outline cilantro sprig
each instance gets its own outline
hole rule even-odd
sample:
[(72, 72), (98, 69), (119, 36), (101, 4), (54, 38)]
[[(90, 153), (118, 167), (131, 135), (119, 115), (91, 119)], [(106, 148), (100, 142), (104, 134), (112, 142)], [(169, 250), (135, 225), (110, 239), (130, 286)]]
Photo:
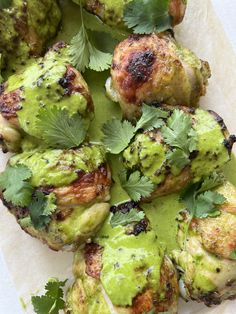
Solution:
[(53, 148), (70, 148), (77, 147), (84, 141), (86, 134), (86, 128), (85, 121), (79, 113), (70, 116), (68, 111), (65, 109), (58, 108), (55, 106), (47, 108), (44, 108), (40, 110), (36, 124), (36, 128), (40, 131), (42, 137), (46, 143), (48, 145)]
[(45, 295), (39, 296), (32, 296), (31, 301), (33, 305), (35, 313), (40, 314), (58, 314), (60, 310), (63, 310), (65, 306), (65, 301), (63, 300), (64, 294), (63, 289), (62, 289), (65, 285), (66, 281), (60, 281), (57, 279), (50, 279), (46, 285), (45, 288), (46, 292)]
[(140, 199), (142, 198), (149, 197), (154, 190), (154, 185), (148, 177), (142, 176), (140, 172), (136, 171), (128, 175), (126, 170), (122, 170), (119, 176), (119, 177), (122, 188), (125, 190), (132, 200), (136, 202), (141, 200)]
[(132, 208), (129, 212), (125, 213), (123, 213), (119, 211), (113, 214), (113, 215), (111, 218), (110, 223), (113, 229), (114, 228), (118, 226), (125, 226), (132, 223), (136, 223), (139, 222), (145, 218), (145, 213), (142, 211), (137, 210), (136, 208)]
[(2, 189), (4, 198), (7, 202), (11, 202), (13, 205), (18, 206), (24, 207), (30, 204), (33, 192), (33, 186), (28, 182), (32, 175), (31, 171), (27, 167), (23, 165), (10, 166), (8, 165), (3, 173), (0, 174), (0, 188)]
[(55, 198), (53, 193), (47, 196), (46, 196), (41, 192), (37, 192), (30, 182), (32, 175), (30, 169), (23, 165), (19, 165), (13, 166), (8, 165), (3, 173), (0, 174), (0, 187), (2, 191), (4, 199), (8, 202), (10, 202), (15, 206), (23, 207), (27, 207), (29, 211), (30, 221), (35, 229), (39, 230), (45, 228), (50, 222), (52, 218), (52, 214), (56, 209)]
[[(91, 69), (95, 71), (102, 71), (106, 70), (110, 67), (112, 60), (112, 55), (107, 47), (105, 47), (101, 50), (96, 47), (93, 34), (91, 34), (91, 31), (98, 33), (102, 33), (108, 35), (112, 41), (112, 37), (118, 39), (123, 39), (123, 34), (118, 31), (113, 31), (109, 26), (104, 24), (98, 17), (87, 12), (82, 8), (82, 1), (79, 1), (80, 10), (81, 16), (81, 26), (79, 31), (76, 36), (72, 38), (69, 50), (69, 54), (71, 59), (72, 64), (79, 70), (83, 72), (87, 68)], [(108, 51), (101, 51), (106, 50)]]
[(191, 162), (189, 157), (192, 152), (196, 150), (197, 144), (197, 137), (192, 125), (192, 118), (181, 110), (175, 109), (172, 114), (167, 120), (167, 124), (162, 127), (161, 132), (165, 142), (172, 148), (167, 156), (168, 161), (172, 167), (174, 166), (181, 170)]
[(202, 182), (193, 184), (188, 187), (183, 192), (180, 197), (181, 201), (185, 204), (188, 211), (191, 219), (195, 217), (198, 218), (215, 217), (220, 215), (220, 212), (217, 206), (225, 203), (226, 199), (224, 196), (216, 191), (212, 191), (209, 189), (213, 189), (218, 186), (222, 183), (222, 178), (220, 175), (216, 180), (217, 174), (213, 174), (212, 176), (207, 178)]
[(170, 0), (134, 0), (126, 5), (124, 12), (124, 21), (127, 27), (133, 30), (134, 33), (143, 34), (149, 34), (155, 32), (162, 32), (172, 28), (172, 20), (169, 14), (169, 6)]
[(104, 124), (102, 130), (104, 134), (103, 142), (109, 152), (113, 154), (118, 154), (124, 150), (127, 147), (137, 131), (141, 129), (148, 130), (155, 128), (160, 128), (164, 123), (162, 119), (168, 117), (168, 113), (160, 109), (157, 109), (144, 104), (142, 110), (142, 116), (134, 127), (130, 122), (125, 120), (121, 121), (118, 119), (113, 119)]

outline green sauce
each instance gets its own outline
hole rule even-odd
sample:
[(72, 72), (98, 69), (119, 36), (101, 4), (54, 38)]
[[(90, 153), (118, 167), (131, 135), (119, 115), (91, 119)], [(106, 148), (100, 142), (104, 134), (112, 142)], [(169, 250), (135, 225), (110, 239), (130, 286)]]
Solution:
[[(152, 231), (142, 233), (137, 236), (125, 234), (125, 228), (121, 227), (111, 228), (109, 223), (107, 223), (96, 240), (100, 245), (104, 246), (104, 248), (102, 260), (103, 266), (101, 274), (101, 281), (105, 289), (113, 304), (123, 306), (132, 305), (132, 301), (134, 297), (148, 287), (156, 291), (159, 289), (160, 269), (162, 264), (163, 252), (159, 247), (156, 234)], [(117, 293), (117, 287), (119, 287), (119, 293)]]
[(105, 161), (105, 150), (100, 146), (95, 145), (91, 146), (84, 146), (77, 150), (38, 150), (26, 152), (15, 156), (10, 159), (10, 165), (21, 164), (26, 165), (31, 170), (32, 174), (31, 184), (36, 187), (41, 186), (53, 185), (54, 187), (58, 187), (68, 185), (77, 179), (78, 175), (76, 171), (81, 170), (87, 172), (91, 172)]
[[(24, 72), (11, 76), (8, 81), (7, 92), (9, 92), (24, 86), (21, 95), (22, 99), (20, 105), (23, 107), (17, 113), (20, 125), (25, 132), (32, 136), (40, 138), (41, 136), (40, 132), (35, 126), (37, 118), (37, 114), (42, 107), (55, 105), (58, 107), (67, 109), (71, 115), (78, 112), (85, 117), (87, 106), (87, 102), (84, 96), (78, 92), (69, 96), (64, 95), (64, 90), (58, 81), (65, 76), (67, 62), (63, 55), (64, 49), (59, 53), (51, 52), (47, 54), (46, 58), (40, 59), (36, 62), (34, 62), (26, 68)], [(81, 85), (86, 85), (81, 76)]]

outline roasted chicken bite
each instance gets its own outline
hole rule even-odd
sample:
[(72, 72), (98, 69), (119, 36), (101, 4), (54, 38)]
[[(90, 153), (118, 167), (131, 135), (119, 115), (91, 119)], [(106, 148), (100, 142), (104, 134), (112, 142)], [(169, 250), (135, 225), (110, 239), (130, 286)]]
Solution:
[(25, 70), (11, 76), (8, 81), (1, 85), (0, 92), (0, 133), (3, 150), (16, 152), (20, 150), (21, 140), (27, 135), (39, 140), (42, 145), (42, 133), (37, 129), (36, 124), (40, 111), (54, 106), (62, 109), (66, 109), (70, 115), (78, 113), (83, 117), (87, 128), (89, 127), (89, 123), (93, 116), (93, 102), (87, 85), (81, 74), (70, 64), (67, 47), (64, 43), (60, 42), (50, 49), (43, 59), (41, 58), (28, 65)]
[[(220, 215), (216, 217), (198, 218), (194, 218), (190, 223), (190, 216), (187, 211), (181, 212), (179, 220), (178, 242), (181, 249), (173, 251), (173, 258), (180, 272), (180, 282), (181, 292), (184, 298), (196, 300), (198, 302), (203, 302), (208, 306), (216, 304), (220, 304), (223, 300), (236, 298), (236, 228), (236, 188), (227, 182), (216, 191), (220, 193), (226, 198), (225, 203), (219, 207)], [(189, 224), (189, 232), (186, 231)]]
[(115, 102), (119, 102), (123, 113), (124, 117), (130, 120), (134, 120), (140, 116), (141, 112), (142, 104), (163, 103), (170, 105), (198, 106), (200, 96), (204, 95), (206, 91), (207, 82), (210, 75), (210, 71), (208, 63), (199, 59), (194, 53), (178, 44), (175, 40), (169, 33), (153, 34), (149, 35), (132, 35), (117, 46), (114, 53), (111, 71), (111, 77), (107, 80), (106, 87), (108, 96)]
[[(83, 4), (88, 11), (95, 14), (99, 17), (106, 23), (111, 26), (124, 27), (123, 21), (123, 17), (125, 5), (132, 1), (130, 0), (118, 0), (114, 1), (106, 0), (83, 0)], [(183, 19), (185, 13), (186, 5), (186, 1), (182, 0), (171, 0), (169, 6), (169, 14), (172, 19), (173, 26), (180, 23)], [(76, 3), (79, 3), (79, 0), (72, 0)]]
[(185, 187), (192, 182), (198, 182), (204, 177), (210, 175), (213, 171), (221, 169), (230, 159), (231, 151), (233, 145), (236, 140), (235, 136), (229, 134), (223, 120), (215, 112), (198, 109), (190, 109), (186, 107), (178, 107), (178, 109), (173, 109), (173, 107), (165, 106), (156, 109), (162, 108), (168, 112), (168, 118), (163, 120), (164, 125), (160, 127), (138, 133), (127, 149), (123, 153), (123, 157), (124, 165), (130, 172), (138, 170), (142, 175), (148, 177), (156, 187), (150, 198), (153, 198), (182, 190)]
[[(25, 184), (30, 184), (33, 188), (32, 199), (29, 206), (16, 206), (13, 200), (8, 198), (5, 189), (2, 189), (1, 197), (4, 204), (15, 217), (21, 228), (31, 235), (41, 240), (54, 250), (68, 249), (72, 250), (95, 234), (99, 229), (108, 215), (110, 206), (109, 206), (111, 179), (110, 171), (106, 161), (104, 147), (99, 145), (87, 144), (80, 148), (72, 150), (62, 150), (58, 149), (52, 150), (40, 150), (28, 151), (12, 157), (9, 161), (8, 166), (13, 168), (25, 166), (30, 171), (31, 176)], [(42, 205), (41, 198), (46, 199), (46, 206), (40, 216), (34, 211), (35, 202), (39, 212)], [(45, 224), (45, 215), (49, 217)]]
[(4, 62), (8, 67), (8, 72), (15, 71), (19, 65), (24, 64), (31, 55), (36, 56), (40, 56), (44, 51), (47, 41), (55, 36), (61, 19), (61, 12), (57, 0), (13, 0), (11, 6), (8, 8), (0, 10), (0, 52), (3, 56)]
[(131, 222), (125, 226), (119, 225), (111, 225), (115, 215), (126, 215), (134, 210), (141, 211), (134, 202), (127, 202), (111, 208), (113, 213), (104, 225), (104, 226), (92, 243), (87, 244), (75, 254), (74, 267), (75, 282), (68, 292), (66, 308), (66, 314), (76, 314), (101, 313), (105, 314), (118, 313), (123, 313), (142, 314), (151, 311), (154, 313), (166, 312), (177, 313), (178, 293), (178, 286), (175, 268), (160, 246), (156, 235), (154, 231), (150, 229), (148, 220), (145, 218), (138, 222)]

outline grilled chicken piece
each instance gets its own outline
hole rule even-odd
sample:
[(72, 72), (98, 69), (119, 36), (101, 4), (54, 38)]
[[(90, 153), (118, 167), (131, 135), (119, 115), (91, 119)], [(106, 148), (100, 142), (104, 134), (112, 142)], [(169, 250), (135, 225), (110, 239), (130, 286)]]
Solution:
[(124, 117), (130, 120), (134, 120), (140, 116), (141, 112), (142, 104), (164, 103), (170, 105), (198, 106), (200, 96), (205, 95), (208, 77), (210, 77), (210, 71), (208, 63), (197, 58), (194, 53), (178, 44), (169, 33), (153, 34), (149, 35), (132, 35), (117, 46), (114, 53), (111, 71), (111, 77), (107, 80), (106, 87), (108, 96), (115, 102), (119, 102), (123, 113)]
[[(114, 1), (100, 0), (84, 0), (84, 5), (86, 9), (90, 12), (95, 14), (99, 17), (106, 23), (111, 26), (124, 27), (123, 20), (123, 16), (124, 8), (127, 3), (131, 2), (131, 0), (118, 0)], [(169, 13), (172, 19), (173, 26), (180, 23), (183, 19), (185, 13), (186, 5), (186, 1), (182, 0), (171, 0), (169, 7)], [(79, 0), (72, 0), (76, 3), (79, 3)]]
[[(130, 171), (134, 171), (139, 170), (142, 174), (150, 179), (156, 187), (150, 198), (146, 199), (148, 201), (156, 197), (179, 191), (192, 182), (198, 182), (204, 177), (209, 175), (214, 171), (221, 168), (229, 161), (233, 144), (236, 140), (235, 136), (229, 134), (223, 120), (215, 112), (198, 109), (190, 109), (187, 107), (180, 107), (173, 109), (177, 107), (164, 106), (159, 108), (166, 110), (172, 118), (175, 112), (181, 113), (185, 116), (191, 117), (192, 121), (192, 129), (195, 134), (196, 142), (196, 148), (189, 156), (189, 164), (181, 168), (181, 163), (176, 165), (171, 164), (168, 159), (169, 154), (177, 148), (167, 144), (163, 137), (162, 132), (162, 128), (138, 133), (127, 149), (123, 153), (124, 166)], [(167, 125), (169, 117), (164, 123)]]
[(180, 246), (181, 250), (175, 250), (173, 253), (173, 258), (179, 269), (181, 274), (180, 284), (182, 293), (184, 298), (196, 300), (198, 302), (203, 302), (208, 306), (216, 304), (220, 304), (223, 300), (236, 298), (236, 263), (235, 259), (236, 245), (236, 189), (228, 182), (216, 190), (225, 196), (226, 202), (218, 208), (221, 212), (220, 216), (212, 218), (194, 218), (190, 224), (189, 231), (186, 236), (186, 229), (190, 219), (189, 215), (186, 211), (182, 212), (179, 221), (178, 242)]
[[(131, 223), (125, 227), (119, 226), (112, 228), (108, 219), (103, 228), (93, 242), (84, 246), (75, 256), (73, 271), (76, 279), (74, 284), (68, 291), (66, 308), (65, 312), (68, 314), (93, 313), (102, 313), (109, 314), (113, 313), (142, 314), (153, 310), (153, 314), (167, 311), (171, 313), (177, 313), (178, 287), (176, 272), (170, 260), (159, 246), (156, 235), (150, 228), (148, 220), (145, 217), (140, 223)], [(135, 208), (140, 210), (134, 202), (127, 202), (111, 208), (113, 214), (116, 213), (124, 214)]]
[(13, 0), (11, 5), (9, 8), (0, 10), (0, 53), (3, 57), (3, 60), (11, 71), (15, 71), (19, 65), (23, 65), (31, 55), (36, 56), (40, 56), (44, 51), (47, 41), (55, 36), (61, 19), (61, 12), (57, 0)]
[(110, 198), (111, 174), (105, 158), (105, 152), (103, 146), (89, 144), (74, 150), (40, 150), (28, 151), (12, 157), (9, 162), (10, 166), (24, 165), (29, 168), (32, 174), (30, 181), (34, 188), (34, 193), (41, 192), (53, 201), (50, 204), (56, 208), (51, 215), (51, 221), (45, 228), (41, 229), (35, 227), (32, 221), (29, 208), (23, 208), (14, 206), (14, 204), (7, 202), (2, 192), (1, 197), (4, 203), (15, 216), (22, 229), (31, 235), (41, 240), (54, 250), (60, 250), (62, 249), (73, 250), (80, 244), (87, 240), (97, 232), (108, 215), (110, 206), (108, 202)]
[(79, 113), (86, 119), (87, 128), (89, 127), (89, 123), (93, 116), (93, 102), (88, 87), (81, 74), (75, 68), (70, 65), (67, 53), (67, 47), (64, 43), (59, 42), (46, 54), (44, 58), (41, 58), (27, 66), (25, 70), (12, 76), (1, 86), (0, 93), (0, 119), (2, 123), (0, 125), (0, 135), (4, 152), (8, 151), (19, 152), (22, 138), (28, 135), (42, 142), (41, 134), (34, 125), (38, 118), (37, 116), (42, 107), (54, 106), (67, 109), (70, 114)]

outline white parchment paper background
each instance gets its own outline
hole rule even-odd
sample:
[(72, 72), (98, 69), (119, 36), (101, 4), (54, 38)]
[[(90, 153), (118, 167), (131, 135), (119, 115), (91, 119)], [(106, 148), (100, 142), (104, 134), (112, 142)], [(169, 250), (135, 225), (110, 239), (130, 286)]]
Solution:
[[(225, 121), (228, 126), (231, 133), (236, 133), (236, 56), (215, 14), (210, 0), (189, 0), (188, 10), (184, 21), (176, 30), (176, 36), (179, 41), (190, 48), (198, 54), (201, 58), (209, 61), (212, 71), (212, 76), (209, 86), (207, 95), (202, 101), (203, 106), (214, 110), (224, 117)], [(0, 247), (17, 291), (19, 297), (23, 299), (27, 306), (26, 312), (30, 314), (33, 313), (30, 303), (30, 299), (31, 293), (36, 293), (41, 290), (49, 277), (57, 277), (61, 279), (71, 278), (72, 253), (57, 253), (50, 250), (39, 242), (23, 232), (16, 223), (14, 217), (9, 214), (5, 208), (1, 205), (0, 212)], [(220, 306), (210, 309), (198, 304), (191, 302), (187, 304), (181, 301), (179, 312), (182, 314), (236, 314), (236, 301), (232, 302), (226, 302)], [(1, 155), (0, 162), (0, 167), (2, 171), (8, 156)], [(9, 311), (1, 314), (18, 314), (12, 312), (10, 307)]]

